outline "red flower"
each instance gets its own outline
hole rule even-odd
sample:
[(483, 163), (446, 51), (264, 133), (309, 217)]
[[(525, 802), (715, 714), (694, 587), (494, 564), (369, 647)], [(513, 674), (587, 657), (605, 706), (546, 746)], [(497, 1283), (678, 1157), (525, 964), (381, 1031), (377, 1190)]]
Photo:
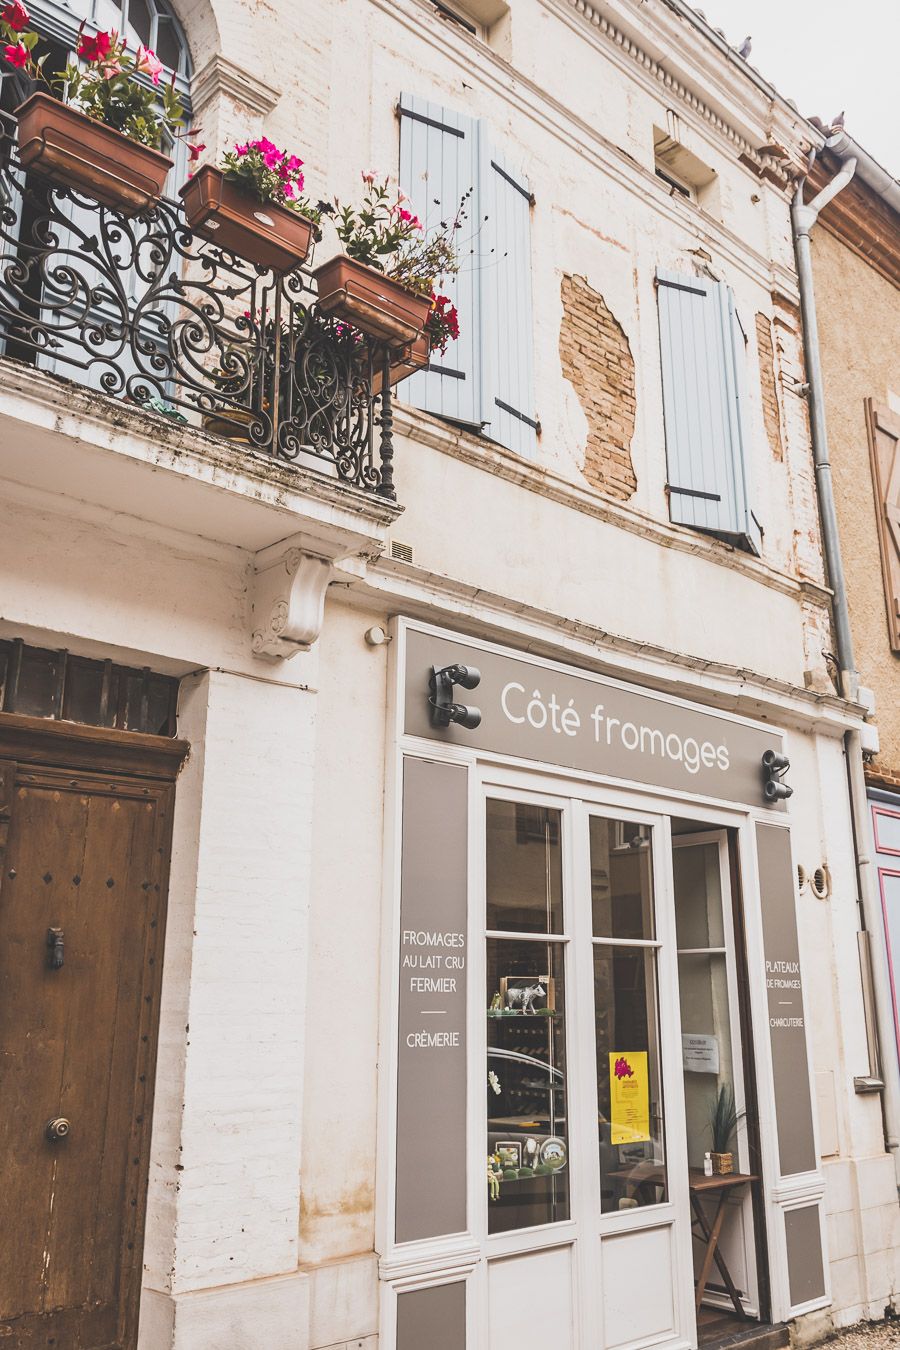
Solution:
[(78, 55), (82, 57), (89, 62), (96, 62), (104, 60), (107, 56), (111, 48), (111, 35), (106, 32), (98, 32), (95, 37), (82, 36), (77, 49)]
[(0, 19), (16, 32), (22, 31), (30, 21), (27, 10), (20, 0), (9, 0), (0, 13)]
[(203, 144), (193, 144), (187, 143), (187, 149), (190, 162), (196, 161), (207, 147)]
[(15, 45), (7, 45), (4, 49), (4, 55), (7, 61), (14, 67), (18, 69), (27, 65), (29, 58), (28, 50), (20, 43)]

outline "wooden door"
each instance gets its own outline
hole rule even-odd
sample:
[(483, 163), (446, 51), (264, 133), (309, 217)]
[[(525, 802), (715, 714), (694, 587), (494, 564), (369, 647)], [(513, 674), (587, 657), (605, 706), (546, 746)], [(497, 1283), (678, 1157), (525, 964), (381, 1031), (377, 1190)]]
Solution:
[[(0, 718), (0, 751), (16, 749), (19, 757), (0, 760), (0, 1344), (18, 1350), (54, 1346), (61, 1350), (132, 1350), (136, 1337), (163, 943), (173, 784), (153, 778), (154, 765), (141, 751), (160, 738), (78, 729), (87, 745), (73, 746), (44, 724), (33, 738), (3, 737), (10, 724), (32, 719)], [(162, 778), (174, 777), (172, 741)], [(114, 746), (113, 760), (131, 772), (116, 772), (107, 752)]]

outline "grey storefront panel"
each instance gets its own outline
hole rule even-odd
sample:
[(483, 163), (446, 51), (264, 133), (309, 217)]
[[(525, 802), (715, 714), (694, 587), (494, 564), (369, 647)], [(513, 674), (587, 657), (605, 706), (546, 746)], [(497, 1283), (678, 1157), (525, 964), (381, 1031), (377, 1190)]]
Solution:
[[(461, 639), (438, 637), (409, 628), (406, 638), (405, 730), (407, 734), (595, 774), (752, 805), (763, 803), (762, 755), (768, 748), (780, 753), (783, 739), (776, 731), (722, 717), (673, 698), (567, 668), (529, 662), (513, 654), (477, 647)], [(458, 701), (477, 705), (482, 715), (481, 726), (469, 731), (456, 725), (435, 729), (430, 721), (429, 678), (433, 666), (443, 667), (457, 663), (478, 666), (482, 681), (473, 692), (457, 689)], [(771, 808), (774, 814), (784, 809), (780, 802)]]
[(396, 1241), (400, 1243), (461, 1232), (467, 1227), (466, 1198), (466, 1015), (468, 804), (466, 768), (406, 756), (403, 769), (403, 834), (401, 870), (399, 1031), (397, 1101)]

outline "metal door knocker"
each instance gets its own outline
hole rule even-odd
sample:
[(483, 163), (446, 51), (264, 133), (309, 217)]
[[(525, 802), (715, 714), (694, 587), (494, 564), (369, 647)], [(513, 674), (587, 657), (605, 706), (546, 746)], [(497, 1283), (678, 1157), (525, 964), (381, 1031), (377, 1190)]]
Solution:
[(66, 1138), (70, 1131), (70, 1122), (64, 1118), (55, 1118), (46, 1123), (45, 1129), (45, 1134), (47, 1139), (51, 1142), (56, 1142)]
[(64, 936), (63, 929), (59, 927), (50, 927), (47, 933), (48, 964), (51, 969), (60, 969), (64, 963)]

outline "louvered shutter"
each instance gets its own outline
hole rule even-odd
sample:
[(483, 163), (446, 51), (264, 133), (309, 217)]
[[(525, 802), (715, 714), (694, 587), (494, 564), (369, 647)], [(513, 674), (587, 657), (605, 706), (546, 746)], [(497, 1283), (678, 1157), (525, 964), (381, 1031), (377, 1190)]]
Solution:
[(481, 260), (484, 303), (484, 385), (493, 398), (485, 433), (500, 444), (523, 455), (535, 454), (537, 422), (534, 404), (534, 373), (531, 269), (531, 194), (526, 178), (494, 151), (483, 175), (487, 218), (484, 227), (489, 245)]
[(866, 413), (884, 591), (891, 649), (900, 654), (900, 418), (872, 400), (866, 400)]
[(446, 355), (434, 354), (427, 370), (416, 374), (399, 385), (399, 397), (422, 409), (479, 428), (483, 420), (480, 271), (477, 254), (471, 251), (478, 248), (478, 124), (473, 119), (418, 97), (402, 93), (400, 103), (400, 186), (429, 230), (454, 217), (463, 194), (472, 189), (467, 220), (459, 232), (462, 260), (459, 275), (441, 282), (441, 290), (452, 299), (459, 313), (460, 339), (449, 344)]
[(736, 317), (733, 295), (727, 286), (710, 280), (660, 271), (657, 275), (668, 485), (671, 520), (720, 536), (760, 553), (761, 529), (751, 507), (749, 448), (745, 416), (745, 342)]

